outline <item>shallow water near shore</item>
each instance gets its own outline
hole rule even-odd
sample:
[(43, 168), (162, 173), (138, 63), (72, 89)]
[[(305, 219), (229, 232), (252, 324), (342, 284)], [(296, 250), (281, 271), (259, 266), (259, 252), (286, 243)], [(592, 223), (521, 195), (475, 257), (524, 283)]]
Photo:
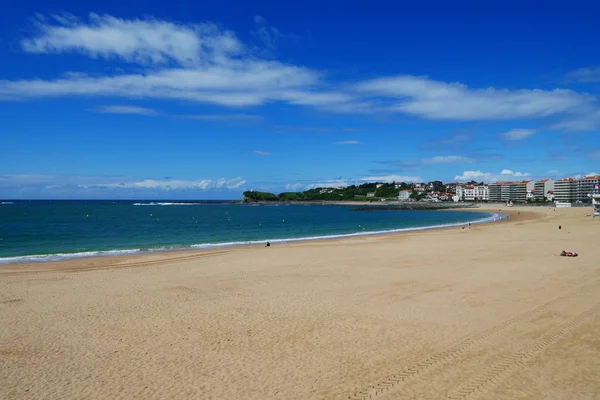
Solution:
[(12, 263), (38, 261), (52, 261), (79, 257), (121, 255), (149, 252), (185, 249), (205, 249), (264, 243), (278, 243), (301, 240), (322, 239), (424, 229), (493, 221), (501, 219), (501, 215), (482, 212), (399, 211), (383, 210), (368, 212), (353, 211), (351, 206), (317, 205), (254, 205), (137, 201), (10, 201), (0, 205), (0, 263)]

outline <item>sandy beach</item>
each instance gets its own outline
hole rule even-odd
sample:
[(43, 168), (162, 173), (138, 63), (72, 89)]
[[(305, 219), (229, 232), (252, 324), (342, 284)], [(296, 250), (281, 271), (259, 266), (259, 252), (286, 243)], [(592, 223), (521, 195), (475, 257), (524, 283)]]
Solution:
[[(0, 398), (7, 399), (422, 399), (596, 399), (600, 397), (600, 286), (599, 238), (600, 222), (591, 220), (589, 208), (562, 209), (513, 207), (507, 221), (491, 224), (387, 235), (218, 250), (72, 260), (56, 263), (0, 265)], [(579, 252), (576, 258), (559, 257), (561, 250)]]

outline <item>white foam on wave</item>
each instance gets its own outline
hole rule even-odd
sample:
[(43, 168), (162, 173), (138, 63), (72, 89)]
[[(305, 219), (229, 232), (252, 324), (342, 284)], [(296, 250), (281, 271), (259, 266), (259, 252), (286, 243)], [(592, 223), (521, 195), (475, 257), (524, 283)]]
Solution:
[(10, 257), (0, 257), (0, 264), (22, 263), (37, 262), (42, 262), (59, 261), (71, 259), (91, 257), (112, 256), (130, 255), (143, 252), (140, 249), (128, 249), (124, 250), (91, 251), (86, 252), (70, 253), (43, 254), (41, 255), (33, 255)]
[(167, 202), (152, 202), (148, 203), (133, 203), (134, 206), (184, 206), (197, 205), (200, 203), (187, 203)]
[(424, 226), (375, 231), (367, 231), (343, 234), (314, 236), (294, 238), (272, 239), (215, 243), (205, 243), (186, 246), (161, 247), (145, 250), (135, 249), (81, 252), (77, 253), (64, 253), (8, 257), (0, 257), (0, 264), (59, 261), (70, 259), (90, 257), (114, 256), (172, 251), (191, 249), (204, 249), (227, 248), (263, 244), (268, 241), (273, 244), (277, 244), (306, 241), (319, 240), (326, 240), (351, 237), (376, 235), (443, 228), (462, 226), (469, 224), (479, 224), (498, 221), (506, 218), (508, 215), (495, 213), (487, 217), (476, 220), (471, 220), (446, 224)]
[(492, 214), (491, 216), (477, 220), (472, 220), (468, 221), (445, 224), (403, 228), (375, 231), (367, 231), (343, 234), (314, 236), (294, 238), (274, 239), (270, 239), (247, 241), (229, 242), (213, 244), (197, 244), (189, 246), (195, 249), (202, 249), (234, 247), (239, 246), (263, 244), (268, 241), (273, 244), (317, 240), (325, 240), (351, 237), (377, 235), (412, 231), (416, 231), (443, 228), (462, 226), (469, 224), (479, 224), (498, 221), (507, 217), (503, 214)]
[(14, 204), (14, 202), (10, 202), (6, 201), (8, 202), (0, 202), (0, 205), (9, 205)]

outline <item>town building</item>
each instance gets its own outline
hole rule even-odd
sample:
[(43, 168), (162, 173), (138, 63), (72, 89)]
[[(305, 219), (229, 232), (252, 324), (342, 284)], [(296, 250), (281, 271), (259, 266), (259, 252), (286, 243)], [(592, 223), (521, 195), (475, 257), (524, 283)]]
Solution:
[(498, 182), (496, 182), (489, 185), (489, 200), (493, 202), (496, 202), (507, 201), (502, 199), (502, 183)]
[(456, 193), (456, 188), (459, 184), (455, 182), (451, 182), (446, 184), (447, 192), (450, 193)]
[(596, 218), (600, 218), (600, 184), (598, 184), (593, 188), (592, 197), (592, 202), (594, 209), (593, 217)]
[(549, 194), (554, 191), (554, 180), (550, 179), (542, 179), (542, 180), (535, 182), (534, 189), (535, 190), (534, 195), (534, 200), (538, 201), (542, 201), (551, 200)]
[(595, 176), (589, 176), (581, 179), (577, 181), (577, 200), (587, 202), (591, 201), (592, 196), (595, 188), (600, 184), (600, 174)]
[(554, 198), (555, 202), (560, 203), (571, 203), (577, 201), (577, 191), (578, 183), (575, 179), (571, 178), (567, 178), (556, 181), (554, 185)]
[(535, 182), (531, 181), (523, 181), (519, 182), (496, 182), (488, 186), (488, 195), (489, 201), (496, 202), (506, 202), (510, 201), (515, 202), (526, 202), (528, 197), (528, 193), (533, 193), (535, 186)]
[(406, 201), (410, 199), (410, 194), (411, 196), (412, 192), (411, 190), (403, 190), (399, 192), (398, 199), (400, 201)]
[(508, 199), (517, 202), (523, 203), (527, 201), (527, 196), (528, 192), (534, 190), (535, 182), (533, 181), (523, 181), (519, 182), (510, 182), (511, 192), (511, 197)]

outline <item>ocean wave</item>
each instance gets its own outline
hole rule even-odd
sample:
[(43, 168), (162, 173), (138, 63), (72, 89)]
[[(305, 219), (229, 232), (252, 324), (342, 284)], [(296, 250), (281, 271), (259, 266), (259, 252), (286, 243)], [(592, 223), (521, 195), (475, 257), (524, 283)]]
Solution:
[(476, 220), (470, 220), (446, 224), (424, 226), (422, 227), (413, 227), (374, 231), (365, 231), (352, 233), (331, 235), (325, 235), (294, 238), (272, 239), (218, 243), (216, 244), (198, 244), (190, 245), (191, 248), (198, 249), (223, 248), (250, 245), (264, 244), (267, 241), (272, 244), (276, 244), (317, 240), (326, 240), (350, 237), (377, 235), (392, 233), (426, 230), (452, 227), (463, 226), (470, 224), (479, 224), (499, 221), (507, 217), (503, 214), (492, 214), (491, 216)]
[(84, 252), (70, 253), (43, 254), (39, 255), (33, 255), (10, 257), (0, 257), (0, 264), (22, 263), (37, 262), (47, 262), (90, 257), (113, 256), (117, 256), (130, 255), (138, 253), (142, 253), (142, 249), (128, 249), (124, 250), (91, 251)]
[(7, 202), (2, 201), (4, 202), (0, 202), (0, 205), (9, 205), (14, 204), (14, 202), (10, 202), (6, 201)]
[(151, 202), (149, 203), (133, 203), (134, 206), (182, 206), (197, 205), (201, 203), (187, 203), (167, 202)]
[(131, 249), (81, 252), (77, 253), (64, 253), (20, 256), (14, 257), (0, 257), (0, 264), (59, 261), (63, 260), (90, 257), (113, 256), (131, 255), (194, 249), (205, 249), (228, 248), (264, 244), (268, 242), (272, 244), (279, 244), (306, 241), (321, 240), (327, 240), (352, 237), (378, 235), (384, 234), (445, 228), (463, 226), (470, 224), (480, 224), (498, 221), (506, 218), (508, 215), (495, 213), (484, 218), (444, 224), (374, 231), (365, 231), (352, 233), (291, 238), (281, 238), (215, 243), (202, 243), (198, 244), (150, 248), (148, 249)]

